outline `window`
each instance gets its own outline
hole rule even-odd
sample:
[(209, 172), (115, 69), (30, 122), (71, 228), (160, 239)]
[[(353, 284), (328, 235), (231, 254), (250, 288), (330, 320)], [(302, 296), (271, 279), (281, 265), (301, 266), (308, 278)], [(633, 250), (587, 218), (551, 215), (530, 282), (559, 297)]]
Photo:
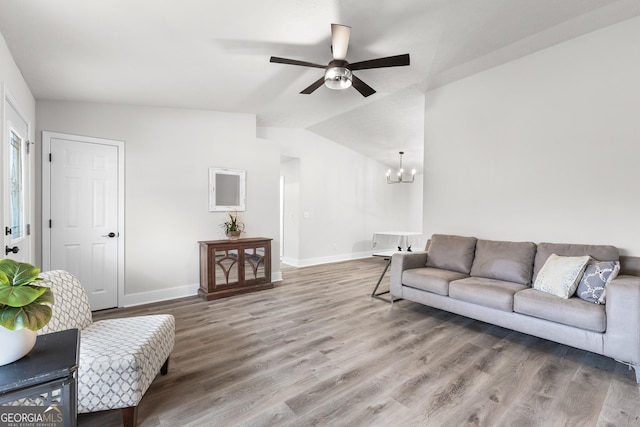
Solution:
[(25, 196), (23, 164), (24, 160), (25, 142), (21, 137), (12, 130), (10, 130), (10, 151), (9, 158), (10, 164), (9, 168), (10, 178), (10, 209), (11, 239), (16, 240), (24, 237), (25, 229), (24, 225)]

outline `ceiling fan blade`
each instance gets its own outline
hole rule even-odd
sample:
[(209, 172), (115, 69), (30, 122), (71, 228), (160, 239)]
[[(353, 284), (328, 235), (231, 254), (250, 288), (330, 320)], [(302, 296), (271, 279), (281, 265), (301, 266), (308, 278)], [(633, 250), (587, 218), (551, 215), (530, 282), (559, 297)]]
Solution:
[(351, 27), (343, 25), (337, 24), (331, 24), (332, 38), (332, 52), (334, 60), (340, 60), (344, 61), (346, 58), (350, 36)]
[(357, 77), (354, 75), (352, 75), (352, 85), (362, 96), (367, 97), (375, 93), (376, 93), (376, 91)]
[(303, 94), (310, 94), (314, 92), (317, 89), (324, 84), (324, 76), (322, 76), (322, 77), (313, 83), (305, 89), (299, 93)]
[(402, 66), (406, 66), (410, 65), (410, 58), (409, 54), (400, 55), (387, 57), (363, 61), (350, 64), (346, 67), (352, 70), (359, 70), (379, 68)]
[(272, 56), (270, 59), (270, 62), (275, 63), (279, 63), (291, 65), (303, 66), (310, 67), (326, 69), (326, 65), (322, 65), (308, 62), (290, 59), (277, 57)]

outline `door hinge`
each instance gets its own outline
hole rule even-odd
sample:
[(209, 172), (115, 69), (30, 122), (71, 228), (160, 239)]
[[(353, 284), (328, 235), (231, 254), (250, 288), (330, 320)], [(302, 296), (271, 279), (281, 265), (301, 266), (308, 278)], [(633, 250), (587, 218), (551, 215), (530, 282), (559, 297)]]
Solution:
[(5, 227), (5, 235), (11, 235), (12, 233), (12, 229), (9, 227)]
[(52, 222), (51, 218), (48, 222), (49, 229), (50, 228), (52, 228)]
[(30, 154), (30, 146), (36, 143), (34, 142), (28, 141), (24, 142), (26, 143), (26, 150), (27, 154)]
[(51, 161), (52, 163), (52, 153), (49, 153), (48, 158), (50, 163)]
[(27, 224), (26, 227), (26, 234), (27, 236), (31, 235), (31, 224)]

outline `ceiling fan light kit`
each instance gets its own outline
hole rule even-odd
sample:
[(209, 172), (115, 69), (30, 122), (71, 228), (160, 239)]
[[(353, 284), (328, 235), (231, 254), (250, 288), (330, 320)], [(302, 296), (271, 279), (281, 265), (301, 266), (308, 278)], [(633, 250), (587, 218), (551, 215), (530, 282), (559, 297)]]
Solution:
[(325, 69), (325, 75), (299, 93), (304, 94), (310, 94), (323, 85), (335, 90), (343, 90), (353, 86), (362, 96), (367, 97), (375, 93), (374, 89), (352, 74), (352, 70), (360, 70), (411, 65), (409, 54), (399, 55), (357, 62), (350, 65), (346, 60), (351, 28), (347, 26), (338, 24), (331, 24), (332, 34), (332, 43), (331, 48), (333, 59), (327, 66), (303, 61), (272, 56), (269, 62)]
[(346, 89), (352, 86), (352, 71), (345, 67), (347, 65), (346, 61), (334, 60), (329, 65), (325, 72), (324, 79), (324, 84), (329, 88), (335, 90), (341, 90)]

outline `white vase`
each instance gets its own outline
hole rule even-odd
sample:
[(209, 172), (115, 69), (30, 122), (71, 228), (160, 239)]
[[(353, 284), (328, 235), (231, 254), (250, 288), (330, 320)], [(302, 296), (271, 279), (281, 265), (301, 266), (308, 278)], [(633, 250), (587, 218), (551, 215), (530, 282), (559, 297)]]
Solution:
[(0, 326), (0, 366), (8, 364), (20, 359), (28, 353), (35, 345), (37, 333), (26, 328), (15, 330), (10, 330)]

